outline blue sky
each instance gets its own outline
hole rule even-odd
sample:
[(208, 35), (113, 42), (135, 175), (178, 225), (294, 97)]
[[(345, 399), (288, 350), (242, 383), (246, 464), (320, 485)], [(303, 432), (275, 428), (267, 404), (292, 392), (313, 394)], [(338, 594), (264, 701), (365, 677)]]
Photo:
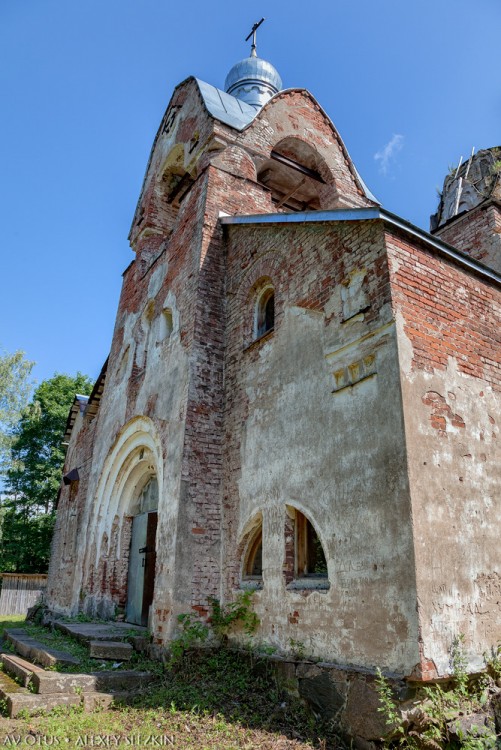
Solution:
[(305, 3), (294, 0), (251, 3), (149, 0), (0, 0), (0, 86), (2, 101), (0, 152), (0, 204), (2, 232), (0, 347), (9, 351), (21, 348), (37, 364), (33, 373), (39, 382), (57, 372), (84, 372), (95, 378), (109, 350), (123, 271), (132, 258), (127, 237), (151, 145), (174, 86), (191, 74), (222, 88), (227, 70), (250, 50), (244, 40), (253, 22), (267, 16), (258, 36), (258, 54), (276, 65), (286, 87), (307, 87), (334, 121), (362, 177), (386, 208), (426, 229), (437, 204), (436, 188), (440, 187), (449, 167), (472, 150), (501, 144), (501, 88), (499, 83), (501, 24), (500, 0), (422, 0), (413, 4), (398, 0)]

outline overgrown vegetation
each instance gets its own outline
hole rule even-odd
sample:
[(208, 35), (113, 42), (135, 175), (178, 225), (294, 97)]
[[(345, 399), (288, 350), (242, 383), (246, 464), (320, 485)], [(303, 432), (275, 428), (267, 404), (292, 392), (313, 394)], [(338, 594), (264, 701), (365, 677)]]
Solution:
[[(159, 665), (158, 679), (133, 701), (132, 705), (120, 705), (90, 714), (85, 713), (80, 709), (56, 709), (43, 716), (1, 720), (0, 744), (14, 737), (29, 738), (29, 743), (22, 740), (16, 744), (83, 746), (99, 745), (124, 746), (160, 745), (179, 749), (196, 748), (200, 750), (232, 750), (239, 748), (270, 750), (335, 750), (342, 747), (332, 727), (313, 717), (301, 700), (285, 693), (279, 685), (267, 660), (250, 654), (246, 655), (215, 645), (211, 648), (185, 651), (173, 667)], [(230, 617), (224, 606), (221, 615), (223, 628), (242, 627), (241, 616)], [(57, 644), (68, 650), (69, 639), (62, 635)], [(30, 632), (40, 640), (40, 628), (29, 626)]]
[[(273, 666), (253, 648), (247, 654), (227, 648), (228, 634), (237, 629), (252, 635), (259, 623), (252, 608), (252, 592), (243, 592), (234, 602), (223, 606), (213, 599), (208, 624), (195, 615), (180, 615), (179, 650), (175, 658), (165, 664), (150, 662), (139, 654), (133, 664), (137, 669), (156, 669), (157, 681), (135, 697), (133, 702), (86, 715), (81, 708), (57, 709), (44, 716), (5, 719), (0, 738), (17, 736), (50, 737), (52, 744), (94, 745), (103, 738), (115, 745), (159, 744), (176, 747), (227, 750), (238, 748), (341, 750), (346, 747), (337, 734), (333, 724), (314, 717), (301, 700), (287, 693), (276, 679)], [(399, 707), (388, 680), (378, 671), (377, 686), (381, 710), (388, 726), (388, 737), (380, 742), (386, 748), (409, 750), (497, 750), (501, 747), (487, 709), (496, 681), (501, 681), (501, 644), (485, 655), (486, 671), (482, 676), (468, 676), (464, 639), (461, 635), (451, 646), (451, 681), (422, 688), (414, 701)], [(78, 672), (111, 667), (89, 659), (86, 647), (57, 631), (52, 633), (36, 625), (26, 624), (26, 628), (32, 637), (71, 652), (81, 660)], [(14, 618), (0, 621), (0, 635), (4, 626), (14, 624)]]
[(253, 591), (239, 592), (235, 601), (223, 605), (215, 598), (209, 598), (210, 610), (210, 615), (207, 622), (191, 612), (178, 615), (179, 629), (177, 637), (170, 643), (170, 651), (171, 655), (170, 666), (175, 666), (187, 651), (205, 643), (210, 639), (213, 645), (226, 645), (230, 633), (238, 628), (248, 636), (252, 636), (259, 625), (259, 619), (252, 607)]
[(411, 708), (403, 711), (398, 708), (389, 683), (379, 670), (376, 683), (381, 706), (378, 710), (383, 713), (390, 732), (383, 745), (388, 748), (402, 748), (406, 750), (421, 750), (428, 747), (437, 750), (494, 750), (500, 747), (493, 719), (486, 710), (495, 680), (501, 675), (501, 645), (486, 660), (487, 674), (472, 677), (468, 676), (463, 635), (453, 641), (451, 649), (451, 660), (452, 680), (444, 686), (437, 684), (422, 688)]

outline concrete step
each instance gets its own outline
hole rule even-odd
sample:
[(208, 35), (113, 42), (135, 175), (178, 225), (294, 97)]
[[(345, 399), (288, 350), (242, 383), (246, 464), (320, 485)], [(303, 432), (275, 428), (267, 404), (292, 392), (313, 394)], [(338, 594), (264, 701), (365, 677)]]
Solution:
[(43, 695), (72, 692), (84, 693), (93, 692), (120, 693), (133, 691), (142, 688), (154, 679), (154, 674), (147, 672), (140, 672), (132, 670), (108, 670), (100, 672), (95, 672), (88, 674), (68, 674), (54, 672), (34, 673), (32, 683), (36, 692)]
[(44, 673), (44, 669), (32, 663), (12, 654), (1, 653), (0, 656), (0, 661), (2, 662), (4, 671), (24, 687), (28, 687), (28, 685), (32, 680), (34, 672), (40, 672)]
[(143, 638), (147, 636), (147, 629), (143, 627), (121, 622), (100, 623), (90, 622), (86, 623), (74, 622), (69, 623), (57, 620), (52, 620), (53, 627), (63, 633), (71, 636), (84, 643), (101, 640), (110, 641), (127, 641), (133, 637), (139, 637)]
[(59, 706), (78, 706), (82, 705), (85, 711), (92, 711), (99, 707), (106, 708), (114, 701), (125, 701), (130, 700), (132, 693), (125, 691), (115, 691), (111, 693), (96, 691), (89, 691), (81, 694), (74, 691), (63, 693), (34, 694), (25, 688), (20, 686), (5, 674), (0, 672), (0, 698), (6, 702), (8, 716), (15, 719), (22, 711), (29, 714), (42, 713)]
[(1, 654), (0, 659), (3, 664), (4, 671), (26, 687), (30, 686), (35, 693), (40, 694), (99, 692), (119, 692), (136, 690), (142, 688), (156, 677), (150, 672), (133, 670), (106, 670), (84, 674), (47, 671), (17, 656), (9, 654)]
[(48, 647), (28, 635), (26, 631), (22, 629), (6, 629), (4, 632), (4, 638), (11, 643), (18, 654), (26, 659), (45, 667), (50, 667), (58, 665), (77, 665), (81, 662), (68, 652)]
[(91, 640), (89, 643), (89, 654), (92, 658), (119, 661), (128, 661), (132, 656), (134, 650), (131, 644), (121, 641), (117, 641)]
[[(32, 685), (38, 692), (34, 693), (21, 685), (4, 672), (0, 672), (0, 699), (5, 701), (9, 717), (14, 718), (25, 711), (30, 714), (46, 712), (58, 706), (77, 706), (82, 705), (85, 711), (91, 711), (99, 707), (106, 708), (114, 701), (126, 702), (132, 698), (137, 690), (143, 687), (155, 677), (151, 673), (130, 671), (108, 671), (84, 675), (47, 672), (32, 665)], [(13, 663), (16, 657), (5, 655)], [(23, 670), (28, 673), (28, 667), (23, 666)]]

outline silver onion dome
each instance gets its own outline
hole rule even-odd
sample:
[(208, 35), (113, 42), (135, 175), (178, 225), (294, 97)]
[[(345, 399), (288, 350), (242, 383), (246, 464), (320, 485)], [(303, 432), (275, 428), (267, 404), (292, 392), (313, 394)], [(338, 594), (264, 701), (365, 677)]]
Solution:
[(275, 94), (282, 89), (282, 81), (280, 75), (272, 64), (256, 56), (254, 45), (250, 56), (233, 65), (226, 78), (224, 87), (226, 92), (254, 107), (259, 109)]

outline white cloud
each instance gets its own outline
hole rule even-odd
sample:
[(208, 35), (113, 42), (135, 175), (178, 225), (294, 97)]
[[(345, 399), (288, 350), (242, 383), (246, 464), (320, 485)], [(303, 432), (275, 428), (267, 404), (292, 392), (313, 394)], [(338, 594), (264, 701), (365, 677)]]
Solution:
[(404, 136), (400, 134), (393, 134), (393, 135), (389, 142), (377, 152), (374, 155), (374, 159), (379, 162), (379, 172), (385, 176), (387, 175), (392, 161), (398, 152), (403, 148)]

